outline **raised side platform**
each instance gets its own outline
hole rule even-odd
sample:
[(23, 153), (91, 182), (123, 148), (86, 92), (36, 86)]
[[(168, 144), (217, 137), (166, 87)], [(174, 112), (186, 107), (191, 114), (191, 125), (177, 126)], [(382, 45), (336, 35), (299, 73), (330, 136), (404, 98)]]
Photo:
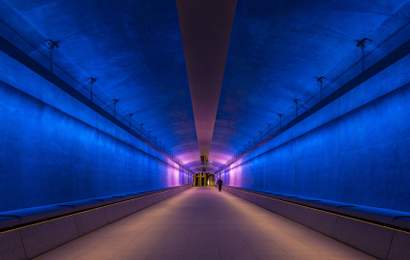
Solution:
[(112, 200), (85, 205), (69, 207), (56, 216), (55, 213), (47, 213), (42, 216), (37, 214), (17, 219), (14, 223), (14, 227), (8, 228), (3, 227), (3, 229), (0, 233), (0, 259), (14, 260), (15, 259), (26, 259), (35, 257), (45, 252), (61, 245), (103, 226), (111, 223), (179, 193), (189, 188), (191, 186), (183, 186), (181, 187), (176, 187), (137, 196), (133, 196), (126, 198), (112, 198)]
[(410, 259), (410, 232), (405, 229), (397, 228), (379, 223), (329, 211), (324, 209), (320, 209), (307, 205), (266, 195), (237, 188), (225, 187), (225, 190), (239, 197), (289, 219), (302, 224), (312, 229), (320, 232), (339, 241), (343, 242), (355, 248), (381, 259), (398, 260)]

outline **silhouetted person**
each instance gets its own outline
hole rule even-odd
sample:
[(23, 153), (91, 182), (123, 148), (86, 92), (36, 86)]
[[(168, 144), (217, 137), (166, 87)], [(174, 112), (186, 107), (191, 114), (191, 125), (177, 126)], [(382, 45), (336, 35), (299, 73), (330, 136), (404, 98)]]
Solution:
[(219, 192), (221, 192), (222, 188), (223, 181), (221, 180), (223, 179), (218, 179), (217, 183)]

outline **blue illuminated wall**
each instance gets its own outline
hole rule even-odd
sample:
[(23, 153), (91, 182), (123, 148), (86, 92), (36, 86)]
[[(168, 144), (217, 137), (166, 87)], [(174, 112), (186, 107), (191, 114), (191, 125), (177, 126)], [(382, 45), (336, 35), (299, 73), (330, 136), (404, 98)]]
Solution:
[(410, 82), (408, 70), (410, 63), (409, 55), (405, 58), (321, 110), (280, 135), (234, 164), (225, 172), (224, 179), (228, 185), (240, 187), (258, 191), (330, 200), (341, 202), (410, 212)]
[(128, 134), (88, 108), (41, 79), (30, 74), (28, 70), (2, 55), (0, 70), (2, 74), (0, 83), (0, 211), (18, 209), (102, 196), (148, 191), (185, 184), (190, 180), (183, 170), (172, 166), (172, 161), (154, 150), (146, 144)]

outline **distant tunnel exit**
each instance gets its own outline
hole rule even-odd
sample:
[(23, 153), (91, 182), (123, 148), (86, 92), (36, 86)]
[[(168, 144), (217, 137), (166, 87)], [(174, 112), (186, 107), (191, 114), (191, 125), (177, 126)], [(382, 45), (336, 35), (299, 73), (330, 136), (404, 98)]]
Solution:
[(204, 172), (200, 172), (193, 175), (193, 186), (198, 187), (206, 187), (210, 186), (211, 187), (215, 186), (215, 175), (211, 173)]

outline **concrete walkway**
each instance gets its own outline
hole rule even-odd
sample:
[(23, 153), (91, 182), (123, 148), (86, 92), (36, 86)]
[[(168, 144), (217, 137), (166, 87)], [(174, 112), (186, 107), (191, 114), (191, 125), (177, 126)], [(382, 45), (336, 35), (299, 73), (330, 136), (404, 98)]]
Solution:
[(288, 220), (224, 192), (219, 193), (215, 189), (193, 188), (178, 195), (80, 238), (39, 257), (38, 259), (146, 259), (185, 259), (189, 260), (198, 259), (214, 260), (221, 259), (371, 259), (372, 258), (360, 252), (298, 224)]

